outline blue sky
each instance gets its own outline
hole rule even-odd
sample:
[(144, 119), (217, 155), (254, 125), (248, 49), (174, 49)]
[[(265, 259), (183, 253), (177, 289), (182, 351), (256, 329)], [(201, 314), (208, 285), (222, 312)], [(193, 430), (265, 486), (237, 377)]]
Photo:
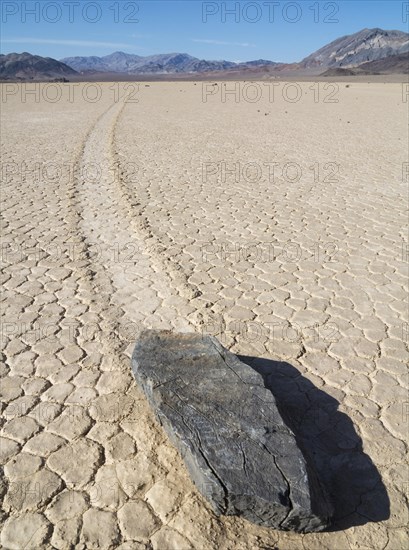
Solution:
[(206, 1), (196, 0), (174, 1), (151, 0), (139, 1), (93, 0), (63, 0), (31, 1), (1, 0), (1, 53), (29, 51), (30, 53), (57, 58), (80, 55), (106, 55), (115, 51), (147, 55), (159, 53), (181, 52), (205, 59), (224, 59), (232, 61), (259, 59), (288, 62), (297, 61), (339, 36), (353, 33), (364, 28), (378, 27), (408, 31), (409, 17), (404, 15), (409, 2), (389, 0), (357, 0), (329, 1), (299, 0), (295, 2), (263, 1)]

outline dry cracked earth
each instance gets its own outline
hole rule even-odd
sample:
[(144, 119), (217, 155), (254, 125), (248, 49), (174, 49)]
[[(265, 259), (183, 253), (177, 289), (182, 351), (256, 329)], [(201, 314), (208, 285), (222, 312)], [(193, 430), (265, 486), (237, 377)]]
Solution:
[[(262, 83), (256, 101), (245, 83), (235, 83), (237, 96), (223, 95), (223, 86), (190, 82), (140, 84), (60, 85), (61, 98), (45, 85), (29, 85), (37, 91), (25, 97), (25, 87), (2, 89), (2, 295), (1, 546), (6, 549), (76, 548), (179, 550), (319, 550), (400, 550), (408, 544), (408, 379), (407, 198), (407, 105), (401, 84), (354, 83), (323, 90), (303, 82), (299, 101), (278, 82), (273, 100)], [(129, 357), (137, 334), (143, 327), (210, 333), (261, 372), (331, 494), (335, 509), (334, 525), (328, 532), (302, 535), (261, 528), (236, 517), (216, 517), (189, 478), (182, 461), (154, 417), (131, 374)]]

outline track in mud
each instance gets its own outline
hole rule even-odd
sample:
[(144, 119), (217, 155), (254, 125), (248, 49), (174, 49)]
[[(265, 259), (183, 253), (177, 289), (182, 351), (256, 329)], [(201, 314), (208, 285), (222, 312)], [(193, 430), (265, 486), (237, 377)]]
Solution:
[(172, 286), (172, 280), (160, 264), (159, 258), (151, 255), (145, 240), (152, 236), (148, 233), (144, 235), (139, 231), (143, 222), (134, 215), (123, 191), (124, 183), (121, 179), (121, 168), (114, 151), (115, 138), (114, 133), (116, 122), (126, 103), (115, 103), (100, 117), (89, 133), (83, 147), (76, 193), (80, 214), (79, 229), (85, 241), (89, 259), (95, 298), (105, 310), (111, 309), (111, 319), (121, 340), (131, 344), (139, 328), (165, 328), (183, 331), (193, 331), (192, 325), (186, 318), (193, 311), (187, 302)]

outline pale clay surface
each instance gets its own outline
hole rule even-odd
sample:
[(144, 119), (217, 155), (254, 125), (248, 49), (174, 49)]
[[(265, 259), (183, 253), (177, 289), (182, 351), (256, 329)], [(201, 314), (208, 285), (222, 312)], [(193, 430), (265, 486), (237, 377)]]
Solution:
[[(407, 151), (405, 126), (407, 109), (400, 84), (339, 84), (338, 103), (315, 102), (308, 83), (303, 83), (303, 99), (297, 103), (285, 102), (279, 93), (271, 104), (265, 94), (259, 102), (221, 102), (219, 94), (203, 103), (201, 83), (141, 83), (137, 103), (115, 101), (111, 84), (102, 84), (102, 98), (93, 104), (77, 95), (73, 104), (63, 99), (54, 103), (12, 96), (1, 104), (3, 164), (26, 162), (29, 170), (54, 161), (63, 170), (34, 181), (31, 173), (12, 173), (3, 184), (3, 330), (1, 462), (4, 466), (0, 488), (3, 495), (1, 545), (8, 549), (30, 548), (208, 549), (374, 549), (397, 550), (407, 546), (407, 526), (408, 328), (406, 234), (407, 184), (402, 176)], [(142, 327), (214, 333), (231, 352), (289, 362), (308, 381), (339, 402), (338, 410), (349, 417), (366, 453), (380, 472), (390, 500), (389, 519), (349, 522), (334, 532), (303, 535), (263, 529), (237, 518), (216, 517), (188, 478), (183, 463), (154, 418), (131, 375), (129, 357), (135, 336)], [(204, 162), (278, 163), (274, 181), (269, 181), (266, 167), (257, 183), (249, 183), (250, 176), (202, 176)], [(378, 497), (368, 488), (353, 515), (364, 519)], [(282, 176), (282, 166), (296, 161), (302, 169), (302, 178), (292, 184)], [(339, 163), (337, 181), (324, 181), (326, 162)], [(341, 433), (333, 456), (349, 452)], [(93, 162), (98, 164), (102, 176), (92, 179)], [(313, 163), (320, 165), (319, 181), (314, 181)], [(67, 166), (79, 168), (70, 179)]]

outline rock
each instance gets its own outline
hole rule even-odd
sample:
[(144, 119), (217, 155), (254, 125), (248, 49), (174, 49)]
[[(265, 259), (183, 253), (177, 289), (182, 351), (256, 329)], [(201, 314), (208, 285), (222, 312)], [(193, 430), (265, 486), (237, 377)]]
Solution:
[(329, 524), (332, 508), (317, 476), (298, 447), (295, 436), (285, 424), (278, 411), (274, 397), (265, 387), (261, 375), (229, 352), (213, 337), (194, 334), (175, 334), (169, 331), (146, 330), (140, 334), (132, 356), (132, 368), (136, 379), (144, 391), (160, 422), (183, 457), (190, 475), (200, 491), (210, 503), (216, 514), (238, 515), (264, 527), (301, 532), (321, 531)]

